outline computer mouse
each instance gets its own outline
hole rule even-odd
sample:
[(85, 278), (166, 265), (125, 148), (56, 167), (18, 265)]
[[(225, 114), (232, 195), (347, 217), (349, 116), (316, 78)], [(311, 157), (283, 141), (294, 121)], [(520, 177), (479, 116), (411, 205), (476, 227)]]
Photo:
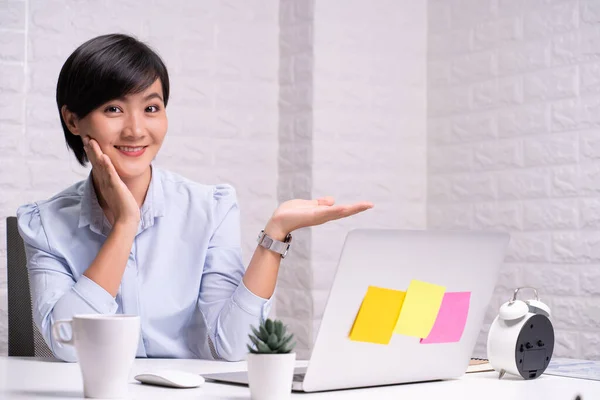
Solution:
[(133, 377), (140, 382), (146, 384), (177, 388), (193, 388), (201, 386), (205, 381), (203, 377), (195, 373), (175, 370), (160, 370), (158, 371), (141, 373)]

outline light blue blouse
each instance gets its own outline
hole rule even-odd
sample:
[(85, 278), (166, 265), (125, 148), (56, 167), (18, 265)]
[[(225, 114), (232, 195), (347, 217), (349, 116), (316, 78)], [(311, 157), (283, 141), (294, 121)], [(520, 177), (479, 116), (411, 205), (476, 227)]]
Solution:
[(242, 261), (240, 241), (240, 217), (234, 188), (228, 185), (202, 185), (153, 165), (151, 182), (141, 210), (141, 219), (116, 298), (83, 274), (95, 258), (111, 229), (110, 225), (98, 203), (91, 176), (47, 200), (21, 206), (17, 211), (19, 230), (25, 242), (32, 300), (34, 321), (55, 356), (66, 361), (76, 361), (75, 348), (57, 343), (50, 333), (53, 321), (72, 318), (75, 314), (97, 313), (102, 314), (132, 314), (141, 316), (141, 333), (137, 357), (186, 358), (210, 358), (234, 361), (244, 359), (251, 324), (256, 325), (269, 314), (272, 299), (260, 298), (248, 290), (241, 280), (245, 271)]

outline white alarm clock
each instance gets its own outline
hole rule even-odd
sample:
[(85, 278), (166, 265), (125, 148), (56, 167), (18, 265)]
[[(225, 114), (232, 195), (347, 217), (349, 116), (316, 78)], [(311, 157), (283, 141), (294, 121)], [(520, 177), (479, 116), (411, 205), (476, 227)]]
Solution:
[(533, 379), (539, 377), (546, 369), (552, 357), (555, 339), (553, 327), (550, 318), (550, 308), (540, 300), (536, 289), (532, 288), (536, 299), (522, 300), (517, 300), (517, 293), (525, 287), (515, 289), (512, 299), (502, 305), (489, 330), (487, 342), (487, 356), (492, 367), (499, 372), (499, 378), (503, 377), (506, 372), (527, 379)]

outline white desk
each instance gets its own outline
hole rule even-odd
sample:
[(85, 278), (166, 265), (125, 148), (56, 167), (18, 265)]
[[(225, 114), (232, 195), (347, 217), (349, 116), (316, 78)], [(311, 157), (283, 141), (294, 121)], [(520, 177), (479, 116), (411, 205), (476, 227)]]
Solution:
[[(411, 384), (372, 388), (304, 394), (294, 394), (292, 398), (317, 399), (426, 399), (461, 400), (478, 399), (493, 400), (497, 399), (508, 400), (573, 400), (576, 394), (581, 394), (584, 400), (600, 399), (600, 382), (544, 375), (536, 380), (526, 381), (508, 377), (498, 381), (496, 373), (480, 373), (468, 374), (458, 380)], [(25, 399), (75, 399), (83, 397), (81, 377), (78, 364), (57, 362), (28, 358), (0, 357), (0, 400)], [(173, 389), (143, 385), (131, 379), (130, 392), (132, 399), (175, 399), (233, 400), (250, 399), (250, 392), (246, 386), (211, 383), (207, 382), (201, 388), (187, 389)], [(131, 376), (148, 369), (173, 368), (195, 372), (200, 374), (214, 372), (239, 371), (245, 369), (246, 363), (229, 363), (199, 360), (136, 359)]]

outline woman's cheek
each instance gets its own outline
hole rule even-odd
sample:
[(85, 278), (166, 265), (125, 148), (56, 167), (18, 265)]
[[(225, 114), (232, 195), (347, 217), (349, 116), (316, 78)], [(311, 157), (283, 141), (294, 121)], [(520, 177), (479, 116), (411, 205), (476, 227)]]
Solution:
[(155, 118), (148, 122), (148, 126), (153, 133), (154, 136), (158, 139), (163, 139), (166, 134), (168, 127), (168, 120), (165, 115), (160, 118)]

